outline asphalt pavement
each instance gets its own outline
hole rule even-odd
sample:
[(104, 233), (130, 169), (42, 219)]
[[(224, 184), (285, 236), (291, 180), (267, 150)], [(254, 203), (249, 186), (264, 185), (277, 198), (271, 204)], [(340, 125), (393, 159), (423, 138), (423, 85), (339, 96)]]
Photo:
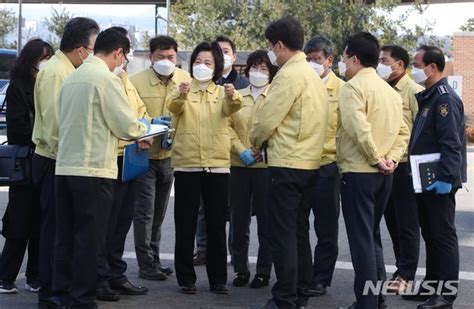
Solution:
[[(106, 309), (119, 308), (184, 308), (260, 308), (271, 296), (271, 287), (255, 290), (247, 286), (238, 288), (232, 286), (233, 270), (230, 263), (228, 269), (228, 279), (229, 295), (215, 295), (209, 291), (205, 266), (196, 267), (198, 279), (197, 284), (198, 293), (194, 295), (184, 295), (179, 292), (175, 276), (169, 276), (167, 281), (157, 282), (138, 279), (138, 269), (135, 257), (133, 242), (133, 228), (127, 237), (125, 257), (128, 264), (127, 276), (132, 282), (148, 287), (150, 291), (146, 296), (122, 296), (120, 301), (114, 303), (98, 302), (100, 308)], [(454, 308), (474, 308), (474, 163), (474, 152), (469, 152), (467, 161), (471, 163), (468, 171), (469, 181), (465, 188), (459, 191), (457, 195), (457, 205), (456, 222), (460, 247), (460, 279), (459, 295)], [(333, 282), (326, 296), (311, 299), (307, 308), (334, 308), (339, 305), (349, 305), (355, 300), (352, 288), (354, 278), (344, 222), (341, 215), (340, 222), (339, 255)], [(0, 309), (21, 308), (21, 309), (36, 308), (37, 295), (24, 290), (25, 280), (24, 273), (26, 265), (26, 257), (16, 283), (20, 290), (17, 295), (0, 295)], [(162, 230), (161, 258), (163, 264), (173, 265), (174, 239), (174, 231), (173, 214), (174, 198), (172, 194), (170, 200), (166, 217)], [(390, 239), (384, 222), (381, 223), (386, 267), (388, 276), (393, 272), (395, 263)], [(253, 217), (251, 229), (250, 258), (252, 277), (255, 273), (255, 263), (258, 244), (256, 234), (256, 223)], [(404, 301), (398, 296), (387, 296), (387, 303), (390, 308), (416, 308), (416, 303)], [(8, 199), (7, 188), (0, 188), (0, 215), (4, 213)], [(417, 278), (421, 279), (424, 272), (425, 262), (424, 245), (422, 241), (421, 253)], [(316, 244), (316, 239), (313, 227), (310, 229), (312, 245)], [(0, 246), (3, 247), (4, 238), (0, 236)], [(272, 273), (271, 284), (275, 283), (275, 277)]]

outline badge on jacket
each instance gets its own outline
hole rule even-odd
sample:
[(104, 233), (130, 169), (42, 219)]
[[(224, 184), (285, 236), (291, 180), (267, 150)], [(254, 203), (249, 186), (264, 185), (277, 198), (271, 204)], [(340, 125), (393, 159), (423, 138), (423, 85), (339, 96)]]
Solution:
[(439, 111), (439, 113), (443, 118), (447, 116), (449, 112), (448, 105), (449, 104), (440, 104), (438, 109)]
[(426, 118), (428, 114), (429, 110), (429, 108), (427, 107), (423, 109), (421, 116), (424, 118)]

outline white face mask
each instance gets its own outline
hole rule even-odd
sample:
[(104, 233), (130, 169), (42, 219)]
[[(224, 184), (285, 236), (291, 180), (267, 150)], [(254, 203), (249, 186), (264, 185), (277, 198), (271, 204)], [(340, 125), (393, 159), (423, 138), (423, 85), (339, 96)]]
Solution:
[(127, 58), (129, 62), (129, 63), (133, 61), (134, 57), (134, 50), (130, 49), (129, 53), (127, 54)]
[(250, 71), (249, 74), (249, 80), (252, 86), (259, 88), (266, 86), (269, 82), (269, 76), (266, 74), (256, 71)]
[(93, 56), (93, 53), (91, 53), (87, 52), (88, 55), (84, 59), (79, 55), (80, 56), (82, 61), (83, 61), (83, 64), (89, 57)]
[(233, 63), (233, 61), (232, 57), (226, 54), (224, 54), (224, 71), (225, 71), (232, 67)]
[(153, 67), (154, 71), (159, 74), (163, 76), (169, 76), (174, 72), (175, 68), (175, 64), (172, 62), (166, 59), (164, 60), (162, 60), (154, 62)]
[(380, 63), (379, 63), (376, 70), (377, 70), (377, 74), (383, 79), (386, 81), (388, 80), (393, 71), (391, 66)]
[(277, 66), (279, 66), (277, 62), (277, 56), (273, 50), (273, 49), (269, 51), (268, 50), (267, 54), (272, 65)]
[(197, 81), (202, 82), (207, 82), (211, 80), (213, 76), (214, 71), (204, 64), (200, 64), (198, 65), (194, 65), (193, 68), (193, 76)]
[(419, 84), (424, 84), (424, 83), (428, 78), (428, 77), (425, 72), (424, 69), (416, 68), (412, 68), (411, 75), (414, 81)]
[(324, 73), (325, 69), (324, 70), (324, 65), (313, 61), (310, 61), (309, 63), (310, 65), (316, 73), (320, 76)]
[(46, 60), (42, 60), (44, 61), (40, 61), (38, 65), (38, 71), (41, 71), (46, 65), (48, 61)]
[(119, 75), (123, 72), (123, 70), (124, 64), (119, 65), (121, 66), (116, 66), (114, 70), (113, 71), (114, 74), (118, 76)]
[(338, 64), (338, 66), (339, 74), (344, 77), (345, 77), (345, 74), (347, 70), (346, 64), (341, 60)]

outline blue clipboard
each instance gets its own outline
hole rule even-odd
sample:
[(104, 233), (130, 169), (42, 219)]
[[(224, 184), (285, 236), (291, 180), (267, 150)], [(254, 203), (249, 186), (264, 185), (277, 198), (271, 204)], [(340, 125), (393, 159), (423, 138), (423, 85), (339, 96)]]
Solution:
[(124, 148), (123, 163), (122, 173), (121, 177), (123, 183), (140, 177), (144, 175), (148, 171), (149, 165), (149, 154), (148, 150), (141, 150), (139, 153), (137, 143), (133, 143), (125, 146)]

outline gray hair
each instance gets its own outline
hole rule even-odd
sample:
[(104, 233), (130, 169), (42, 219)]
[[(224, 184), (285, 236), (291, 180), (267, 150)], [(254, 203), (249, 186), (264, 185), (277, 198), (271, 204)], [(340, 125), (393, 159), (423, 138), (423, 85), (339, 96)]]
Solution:
[(316, 35), (305, 44), (304, 48), (304, 52), (307, 54), (309, 53), (323, 51), (324, 54), (326, 58), (332, 55), (333, 55), (333, 50), (332, 46), (333, 44), (329, 39), (322, 35)]

